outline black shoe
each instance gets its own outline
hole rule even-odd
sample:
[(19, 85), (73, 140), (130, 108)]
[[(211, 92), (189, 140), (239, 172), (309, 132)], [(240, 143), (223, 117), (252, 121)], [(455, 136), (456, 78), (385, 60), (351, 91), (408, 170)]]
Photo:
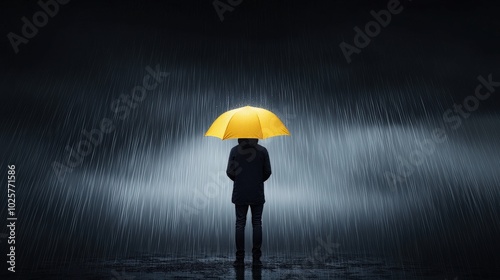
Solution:
[(238, 259), (234, 261), (233, 264), (234, 267), (244, 267), (244, 260), (240, 260)]
[(252, 267), (255, 268), (259, 268), (263, 266), (263, 265), (260, 259), (254, 259), (252, 263)]

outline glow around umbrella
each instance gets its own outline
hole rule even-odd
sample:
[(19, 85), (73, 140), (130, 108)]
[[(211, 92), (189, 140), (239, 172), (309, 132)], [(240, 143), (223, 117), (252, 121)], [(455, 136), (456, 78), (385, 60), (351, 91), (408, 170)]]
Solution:
[(219, 138), (223, 140), (227, 139), (244, 138), (252, 138), (265, 139), (271, 137), (285, 135), (291, 136), (288, 129), (276, 115), (270, 111), (262, 108), (249, 106), (246, 106), (228, 111), (219, 116), (212, 124), (205, 134), (205, 136), (211, 136)]

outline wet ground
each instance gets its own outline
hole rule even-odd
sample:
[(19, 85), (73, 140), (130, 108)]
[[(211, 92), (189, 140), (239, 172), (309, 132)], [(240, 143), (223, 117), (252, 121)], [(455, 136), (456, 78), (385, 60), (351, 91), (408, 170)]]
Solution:
[(232, 258), (225, 256), (209, 256), (205, 255), (195, 256), (153, 255), (149, 254), (140, 256), (111, 260), (98, 260), (86, 259), (75, 263), (43, 264), (36, 270), (18, 272), (14, 274), (7, 274), (10, 278), (4, 278), (5, 274), (1, 274), (1, 279), (31, 279), (35, 280), (78, 279), (134, 280), (173, 279), (313, 279), (439, 279), (443, 280), (480, 279), (498, 279), (499, 271), (472, 269), (462, 270), (458, 268), (442, 268), (438, 269), (409, 262), (396, 263), (373, 257), (346, 255), (333, 257), (319, 261), (304, 257), (287, 257), (271, 256), (263, 258), (264, 266), (259, 269), (253, 269), (249, 258), (244, 268), (238, 269), (232, 267)]

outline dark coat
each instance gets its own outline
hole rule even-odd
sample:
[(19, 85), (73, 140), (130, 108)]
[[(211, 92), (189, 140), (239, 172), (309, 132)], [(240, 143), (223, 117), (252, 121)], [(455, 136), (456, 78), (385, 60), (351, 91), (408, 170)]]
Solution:
[(250, 138), (250, 141), (239, 141), (241, 143), (232, 148), (230, 153), (226, 173), (229, 178), (234, 181), (233, 186), (232, 199), (232, 203), (239, 205), (240, 204), (250, 205), (251, 204), (261, 204), (265, 203), (264, 188), (264, 182), (271, 176), (271, 167), (268, 152), (266, 148), (258, 144)]

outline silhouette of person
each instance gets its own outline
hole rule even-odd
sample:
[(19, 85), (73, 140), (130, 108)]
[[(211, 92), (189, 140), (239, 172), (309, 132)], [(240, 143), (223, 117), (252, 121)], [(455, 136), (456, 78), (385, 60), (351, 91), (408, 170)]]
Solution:
[(231, 149), (228, 163), (226, 173), (229, 178), (234, 181), (233, 186), (232, 201), (235, 205), (236, 215), (236, 228), (235, 232), (236, 252), (236, 259), (233, 264), (235, 267), (244, 266), (245, 249), (244, 247), (245, 239), (244, 234), (248, 209), (250, 206), (252, 215), (253, 237), (253, 246), (252, 251), (253, 261), (252, 263), (253, 267), (262, 267), (261, 257), (262, 233), (262, 214), (265, 201), (264, 190), (264, 182), (271, 176), (271, 166), (268, 152), (266, 148), (258, 144), (258, 139), (246, 138), (238, 138), (238, 144)]

